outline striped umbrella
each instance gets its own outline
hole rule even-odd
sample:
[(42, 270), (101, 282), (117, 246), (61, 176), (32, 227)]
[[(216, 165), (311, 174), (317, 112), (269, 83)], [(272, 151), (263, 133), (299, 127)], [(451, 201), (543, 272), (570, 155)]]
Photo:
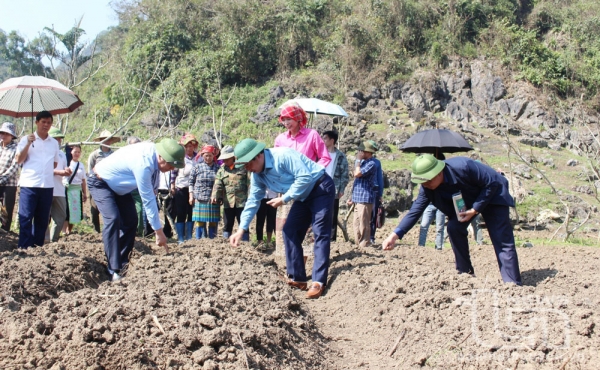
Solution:
[(57, 81), (39, 76), (21, 76), (23, 77), (11, 78), (0, 84), (0, 114), (15, 117), (32, 117), (32, 130), (33, 128), (33, 117), (43, 110), (48, 111), (53, 114), (60, 114), (72, 112), (83, 104), (76, 94)]

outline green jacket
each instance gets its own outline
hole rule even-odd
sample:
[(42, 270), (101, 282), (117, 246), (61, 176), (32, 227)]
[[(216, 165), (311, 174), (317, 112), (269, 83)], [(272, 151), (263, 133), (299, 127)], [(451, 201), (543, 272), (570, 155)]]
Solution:
[(231, 169), (224, 165), (219, 168), (217, 172), (211, 196), (211, 199), (216, 199), (223, 202), (224, 208), (243, 208), (248, 197), (249, 179), (247, 172), (244, 167)]

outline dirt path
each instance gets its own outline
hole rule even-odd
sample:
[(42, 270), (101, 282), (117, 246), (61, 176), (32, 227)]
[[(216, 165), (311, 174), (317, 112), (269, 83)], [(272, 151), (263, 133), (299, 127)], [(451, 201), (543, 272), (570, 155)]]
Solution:
[(438, 252), (431, 248), (416, 247), (416, 233), (391, 253), (375, 249), (361, 251), (349, 244), (339, 243), (333, 248), (329, 291), (319, 300), (306, 302), (320, 331), (329, 341), (331, 368), (343, 369), (366, 368), (370, 369), (431, 367), (438, 368), (549, 368), (598, 368), (600, 341), (595, 324), (599, 299), (597, 295), (597, 282), (600, 277), (600, 250), (596, 248), (519, 248), (519, 255), (524, 283), (524, 287), (502, 284), (492, 245), (471, 248), (476, 272), (476, 278), (454, 273), (454, 257), (450, 248)]

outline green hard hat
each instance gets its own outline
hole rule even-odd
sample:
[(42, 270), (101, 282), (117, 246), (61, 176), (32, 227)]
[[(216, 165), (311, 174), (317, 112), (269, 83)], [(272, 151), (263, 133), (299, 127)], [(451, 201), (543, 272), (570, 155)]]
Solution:
[(184, 159), (185, 155), (185, 150), (183, 146), (179, 144), (176, 140), (169, 138), (165, 138), (160, 142), (154, 145), (159, 155), (168, 163), (172, 165), (176, 168), (183, 168), (185, 165)]
[(62, 132), (59, 128), (55, 127), (51, 127), (51, 128), (48, 133), (51, 137), (56, 138), (64, 138), (65, 135)]
[(431, 154), (421, 154), (414, 160), (412, 165), (411, 180), (414, 183), (420, 184), (430, 180), (440, 173), (445, 167), (445, 162), (437, 159)]
[(246, 138), (241, 141), (235, 146), (234, 151), (235, 156), (237, 159), (235, 163), (237, 168), (240, 168), (253, 159), (266, 147), (266, 144), (255, 140), (250, 138)]

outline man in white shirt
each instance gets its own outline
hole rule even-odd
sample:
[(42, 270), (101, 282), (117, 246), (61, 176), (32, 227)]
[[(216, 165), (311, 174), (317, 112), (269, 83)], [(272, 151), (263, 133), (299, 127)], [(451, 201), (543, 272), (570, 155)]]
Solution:
[(18, 248), (26, 248), (34, 246), (42, 246), (50, 215), (50, 210), (53, 197), (54, 177), (53, 171), (59, 159), (59, 146), (57, 141), (48, 134), (54, 119), (49, 111), (41, 111), (36, 117), (37, 131), (20, 139), (17, 149), (17, 163), (23, 165), (19, 182), (20, 189), (19, 204), (19, 221), (20, 227)]
[[(65, 187), (63, 184), (63, 177), (67, 177), (72, 175), (72, 171), (67, 165), (67, 159), (65, 153), (59, 150), (59, 157), (56, 168), (54, 170), (54, 183), (53, 196), (50, 215), (52, 221), (49, 234), (45, 241), (57, 242), (60, 236), (61, 231), (67, 218), (67, 207)], [(60, 147), (64, 135), (57, 127), (52, 127), (49, 131), (49, 136), (55, 139)]]

